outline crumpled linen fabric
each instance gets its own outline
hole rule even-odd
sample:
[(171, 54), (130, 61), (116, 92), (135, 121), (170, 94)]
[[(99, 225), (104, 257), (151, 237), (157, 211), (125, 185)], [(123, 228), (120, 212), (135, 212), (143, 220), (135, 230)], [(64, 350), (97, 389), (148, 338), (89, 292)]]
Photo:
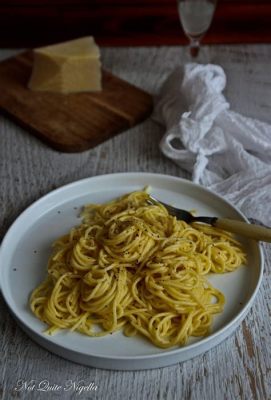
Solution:
[(153, 116), (154, 120), (164, 125), (166, 131), (160, 143), (160, 147), (163, 153), (181, 167), (189, 172), (193, 181), (209, 188), (215, 192), (220, 194), (237, 206), (247, 217), (258, 219), (266, 224), (271, 225), (271, 125), (256, 119), (250, 118), (232, 110), (229, 103), (223, 94), (226, 84), (226, 78), (223, 68), (217, 65), (189, 63), (175, 70), (164, 83), (156, 100)]

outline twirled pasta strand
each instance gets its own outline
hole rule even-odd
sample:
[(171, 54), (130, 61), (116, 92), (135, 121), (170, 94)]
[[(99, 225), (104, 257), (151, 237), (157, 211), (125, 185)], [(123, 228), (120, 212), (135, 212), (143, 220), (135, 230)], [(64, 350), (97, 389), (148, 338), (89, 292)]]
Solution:
[(54, 251), (48, 263), (48, 278), (31, 294), (30, 305), (33, 313), (49, 326), (47, 333), (51, 334), (60, 329), (75, 330), (90, 336), (101, 336), (122, 329), (126, 335), (132, 336), (139, 332), (156, 345), (162, 348), (185, 344), (190, 336), (203, 336), (209, 333), (214, 315), (223, 310), (224, 296), (207, 281), (206, 275), (211, 272), (222, 273), (233, 271), (246, 261), (240, 245), (230, 234), (206, 225), (197, 223), (190, 225), (171, 216), (162, 205), (149, 205), (147, 201), (149, 196), (145, 190), (128, 194), (118, 199), (103, 205), (87, 205), (82, 214), (83, 222), (54, 243)]

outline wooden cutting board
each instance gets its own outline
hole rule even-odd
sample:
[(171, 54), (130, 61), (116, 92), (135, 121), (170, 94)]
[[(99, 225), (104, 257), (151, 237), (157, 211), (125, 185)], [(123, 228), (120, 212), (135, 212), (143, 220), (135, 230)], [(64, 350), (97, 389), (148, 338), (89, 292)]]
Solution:
[(17, 56), (4, 61), (0, 63), (0, 109), (5, 112), (27, 130), (35, 135), (55, 149), (65, 152), (77, 152), (89, 149), (140, 122), (150, 115), (152, 108), (152, 99), (151, 95), (108, 72), (103, 71), (103, 90), (98, 93), (87, 93), (65, 94), (38, 92), (30, 91), (27, 87), (32, 68), (32, 52), (25, 52)]

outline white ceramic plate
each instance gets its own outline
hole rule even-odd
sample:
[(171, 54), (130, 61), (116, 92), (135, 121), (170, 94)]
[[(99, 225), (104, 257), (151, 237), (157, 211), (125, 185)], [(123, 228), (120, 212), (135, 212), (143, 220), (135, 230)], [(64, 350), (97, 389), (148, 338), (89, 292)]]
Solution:
[(82, 206), (87, 203), (104, 202), (126, 193), (151, 185), (153, 195), (162, 201), (177, 205), (185, 209), (195, 209), (202, 215), (226, 217), (245, 220), (244, 216), (225, 200), (202, 187), (176, 177), (149, 173), (121, 173), (94, 177), (73, 183), (56, 190), (43, 197), (23, 212), (10, 228), (3, 241), (0, 254), (0, 279), (2, 292), (6, 302), (12, 313), (22, 328), (31, 338), (50, 351), (72, 361), (100, 368), (130, 370), (162, 367), (189, 359), (212, 348), (230, 335), (243, 319), (251, 306), (259, 287), (262, 277), (263, 265), (260, 247), (255, 241), (242, 239), (248, 255), (248, 265), (230, 274), (211, 276), (210, 281), (226, 295), (226, 304), (223, 313), (215, 318), (212, 335), (204, 338), (191, 340), (185, 347), (164, 350), (156, 347), (142, 337), (125, 337), (121, 332), (101, 338), (91, 338), (77, 333), (65, 331), (50, 337), (42, 333), (45, 327), (30, 311), (28, 304), (30, 292), (45, 278), (47, 261), (51, 250), (51, 244), (59, 236), (67, 232), (72, 227), (80, 223), (79, 213)]

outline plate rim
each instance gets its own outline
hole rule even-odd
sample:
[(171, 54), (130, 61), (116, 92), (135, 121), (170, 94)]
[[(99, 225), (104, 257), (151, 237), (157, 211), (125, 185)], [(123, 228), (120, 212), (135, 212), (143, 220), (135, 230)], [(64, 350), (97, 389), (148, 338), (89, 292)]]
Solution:
[[(235, 330), (235, 325), (241, 323), (244, 318), (251, 307), (259, 290), (263, 276), (264, 256), (262, 247), (259, 242), (256, 245), (258, 251), (259, 261), (259, 275), (257, 283), (252, 293), (246, 303), (234, 318), (220, 328), (215, 332), (203, 337), (197, 342), (173, 349), (170, 348), (160, 353), (141, 355), (120, 355), (106, 355), (89, 354), (73, 349), (68, 349), (77, 354), (102, 360), (134, 361), (141, 361), (179, 355), (190, 350), (197, 351), (199, 347), (203, 347), (209, 344), (210, 341), (216, 341), (218, 344), (229, 336), (231, 332)], [(113, 177), (119, 178), (133, 176), (136, 178), (143, 177), (152, 177), (172, 180), (182, 184), (197, 188), (217, 198), (221, 201), (229, 205), (238, 215), (239, 219), (244, 221), (249, 222), (245, 215), (233, 204), (222, 196), (216, 193), (210, 189), (184, 178), (168, 174), (164, 174), (148, 172), (117, 172), (119, 173), (102, 174), (80, 179), (61, 186), (46, 193), (24, 209), (13, 222), (8, 229), (5, 234), (0, 247), (0, 265), (3, 260), (3, 255), (10, 237), (16, 228), (16, 225), (36, 207), (64, 190), (71, 188), (75, 188), (88, 182)], [(25, 323), (24, 318), (20, 318), (10, 305), (6, 297), (4, 288), (2, 288), (2, 279), (3, 271), (0, 267), (0, 290), (7, 306), (13, 317), (23, 330), (24, 325), (27, 328), (26, 331), (30, 330), (33, 335), (37, 336), (52, 346), (56, 346), (66, 351), (68, 348), (61, 344), (55, 343), (47, 338), (42, 331), (38, 332), (33, 328)], [(204, 350), (200, 351), (196, 355), (204, 352), (214, 347), (212, 346)], [(224, 331), (231, 331), (229, 335), (223, 336)], [(39, 339), (30, 338), (36, 341)], [(193, 356), (184, 359), (191, 359)]]

